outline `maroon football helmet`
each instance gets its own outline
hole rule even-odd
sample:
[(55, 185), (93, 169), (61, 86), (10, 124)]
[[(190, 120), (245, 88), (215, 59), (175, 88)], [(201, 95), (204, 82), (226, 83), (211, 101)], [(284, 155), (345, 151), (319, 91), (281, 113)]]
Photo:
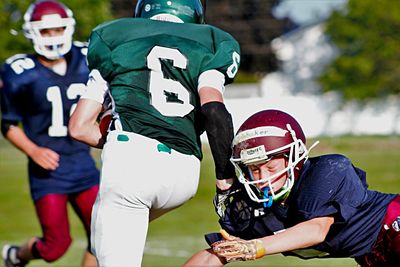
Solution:
[[(61, 57), (70, 51), (72, 43), (72, 36), (74, 32), (75, 22), (72, 11), (64, 5), (56, 1), (50, 0), (39, 0), (29, 6), (29, 7), (24, 15), (24, 20), (23, 29), (25, 37), (32, 41), (35, 51), (39, 54), (49, 59), (53, 60)], [(64, 28), (64, 33), (59, 36), (42, 36), (41, 31), (45, 29), (50, 29), (52, 28)]]
[[(304, 133), (300, 125), (291, 115), (279, 110), (263, 110), (249, 117), (241, 126), (235, 136), (232, 144), (233, 150), (231, 160), (239, 174), (239, 181), (244, 184), (247, 192), (252, 200), (258, 202), (269, 202), (269, 207), (273, 200), (279, 200), (289, 193), (300, 170), (308, 156), (309, 150), (305, 147), (306, 139)], [(273, 156), (284, 155), (288, 161), (287, 167), (274, 175), (257, 180), (253, 180), (251, 172), (248, 168), (249, 165), (258, 164), (271, 160)], [(284, 186), (277, 192), (271, 191), (273, 178), (274, 179), (286, 172), (288, 173), (288, 178)], [(263, 193), (253, 185), (266, 182), (270, 185)]]

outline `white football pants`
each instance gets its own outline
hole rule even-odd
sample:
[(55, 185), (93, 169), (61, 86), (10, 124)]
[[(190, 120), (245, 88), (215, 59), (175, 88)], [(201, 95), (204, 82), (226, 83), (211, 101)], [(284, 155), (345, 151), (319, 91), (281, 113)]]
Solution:
[(102, 165), (100, 187), (96, 201), (93, 207), (91, 233), (92, 250), (98, 260), (100, 267), (135, 267), (141, 265), (149, 222), (167, 212), (185, 203), (195, 195), (198, 186), (200, 169), (200, 160), (192, 155), (185, 155), (167, 147), (156, 140), (132, 133), (121, 131), (112, 131), (108, 135), (102, 154)]

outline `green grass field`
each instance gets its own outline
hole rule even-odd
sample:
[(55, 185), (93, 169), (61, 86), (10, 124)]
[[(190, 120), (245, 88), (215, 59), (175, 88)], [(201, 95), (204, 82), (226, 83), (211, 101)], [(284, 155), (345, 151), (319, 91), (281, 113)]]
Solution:
[[(218, 230), (217, 218), (213, 211), (212, 200), (214, 189), (213, 163), (208, 148), (204, 147), (205, 157), (202, 163), (201, 179), (198, 192), (196, 197), (180, 208), (151, 223), (142, 266), (181, 266), (189, 256), (206, 246), (202, 234)], [(29, 193), (26, 170), (26, 160), (24, 155), (13, 147), (6, 141), (0, 138), (0, 247), (9, 242), (19, 244), (32, 236), (40, 235), (40, 229), (34, 212)], [(367, 171), (367, 179), (371, 189), (387, 192), (400, 192), (400, 139), (396, 137), (345, 137), (341, 138), (324, 138), (310, 155), (333, 153), (342, 153), (352, 158), (355, 165)], [(236, 263), (228, 266), (357, 266), (352, 259), (317, 260), (302, 260), (292, 257), (285, 257), (278, 255), (273, 255), (254, 262)], [(81, 225), (74, 213), (70, 209), (71, 229), (74, 240), (70, 249), (63, 258), (51, 265), (53, 266), (79, 266), (83, 250), (86, 245)], [(42, 261), (34, 261), (28, 266), (50, 266)], [(93, 152), (96, 158), (100, 155), (98, 150)]]

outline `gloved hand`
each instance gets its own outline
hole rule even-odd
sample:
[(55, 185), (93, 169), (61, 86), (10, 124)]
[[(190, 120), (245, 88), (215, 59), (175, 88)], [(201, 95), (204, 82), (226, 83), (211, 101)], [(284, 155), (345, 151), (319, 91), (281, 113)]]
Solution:
[(235, 180), (228, 189), (222, 190), (217, 186), (216, 189), (216, 194), (215, 194), (213, 202), (215, 210), (219, 217), (223, 217), (225, 213), (226, 207), (228, 205), (229, 201), (229, 197), (240, 190), (239, 186), (238, 185), (239, 182), (235, 179)]
[(262, 241), (258, 239), (244, 240), (234, 236), (228, 234), (225, 230), (221, 229), (220, 232), (225, 240), (217, 241), (211, 245), (214, 252), (220, 257), (225, 258), (227, 262), (242, 261), (254, 260), (263, 257), (265, 254), (265, 250)]

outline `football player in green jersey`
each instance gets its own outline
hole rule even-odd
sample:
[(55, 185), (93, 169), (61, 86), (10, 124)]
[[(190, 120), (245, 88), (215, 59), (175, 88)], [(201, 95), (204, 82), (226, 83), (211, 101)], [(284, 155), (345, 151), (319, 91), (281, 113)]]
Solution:
[[(204, 24), (204, 13), (200, 0), (138, 0), (134, 18), (123, 18), (102, 24), (93, 30), (89, 43), (88, 60), (91, 73), (86, 92), (79, 102), (70, 122), (69, 131), (74, 138), (96, 147), (103, 147), (102, 158), (103, 163), (100, 190), (92, 215), (92, 248), (101, 266), (140, 266), (149, 222), (191, 199), (197, 191), (200, 167), (202, 156), (200, 138), (201, 132), (206, 131), (216, 167), (217, 188), (223, 189), (229, 185), (235, 175), (234, 168), (229, 161), (233, 134), (232, 119), (223, 102), (224, 86), (232, 82), (239, 68), (240, 58), (239, 44), (231, 35), (213, 26)], [(103, 135), (96, 120), (101, 112), (104, 97), (111, 95), (112, 111), (112, 121), (107, 135)]]

